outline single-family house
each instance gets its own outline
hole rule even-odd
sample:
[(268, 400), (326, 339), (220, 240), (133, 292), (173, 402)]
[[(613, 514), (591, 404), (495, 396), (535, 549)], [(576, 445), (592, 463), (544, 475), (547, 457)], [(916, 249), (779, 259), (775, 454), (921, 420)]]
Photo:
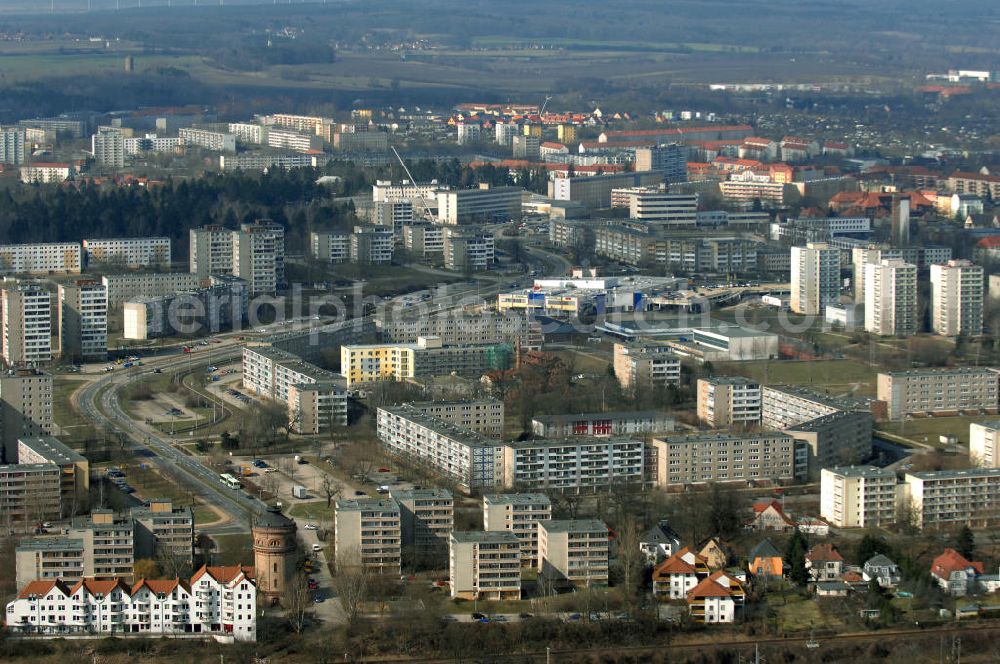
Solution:
[(843, 572), (844, 566), (844, 559), (833, 545), (824, 543), (815, 545), (805, 554), (805, 565), (813, 581), (820, 582), (839, 580)]
[(724, 571), (717, 571), (704, 579), (687, 593), (687, 600), (690, 612), (695, 621), (706, 623), (733, 623), (738, 612), (744, 604), (745, 591), (740, 581)]
[(883, 554), (877, 554), (864, 563), (863, 570), (863, 577), (864, 581), (869, 582), (874, 579), (882, 588), (892, 588), (898, 585), (901, 577), (899, 567), (896, 563)]
[(941, 587), (954, 597), (964, 596), (976, 588), (976, 576), (984, 573), (983, 562), (969, 561), (958, 552), (950, 548), (946, 548), (943, 553), (934, 559), (931, 566), (931, 573)]
[(761, 531), (759, 530), (784, 532), (795, 527), (795, 522), (785, 514), (780, 502), (776, 500), (758, 502), (753, 504), (753, 517), (749, 525), (752, 530)]
[(681, 547), (681, 539), (665, 520), (660, 522), (648, 530), (643, 536), (640, 542), (640, 548), (645, 556), (647, 565), (654, 565), (674, 555)]
[(654, 570), (652, 576), (654, 597), (658, 599), (683, 599), (687, 596), (687, 592), (696, 586), (703, 579), (709, 576), (710, 570), (705, 559), (686, 546), (657, 566)]
[(751, 575), (759, 577), (783, 577), (784, 565), (782, 554), (778, 550), (768, 539), (764, 539), (753, 548), (748, 557), (748, 570)]

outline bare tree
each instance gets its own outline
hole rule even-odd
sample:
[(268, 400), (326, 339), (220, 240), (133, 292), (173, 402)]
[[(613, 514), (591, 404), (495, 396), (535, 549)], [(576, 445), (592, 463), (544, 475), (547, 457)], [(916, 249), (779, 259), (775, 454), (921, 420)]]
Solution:
[(364, 602), (369, 598), (370, 590), (370, 574), (361, 564), (361, 557), (360, 550), (344, 551), (337, 557), (339, 561), (357, 561), (357, 565), (348, 565), (338, 562), (337, 571), (333, 584), (349, 625), (354, 625), (359, 617)]
[(290, 582), (284, 595), (284, 602), (290, 626), (295, 633), (300, 633), (305, 626), (306, 612), (310, 605), (309, 592), (305, 575), (300, 570)]
[(631, 605), (634, 598), (643, 565), (643, 557), (640, 547), (641, 534), (635, 520), (629, 517), (619, 531), (617, 556), (622, 574), (622, 581), (623, 597), (627, 605)]
[(322, 488), (326, 498), (326, 505), (327, 509), (330, 509), (332, 503), (339, 495), (340, 491), (334, 484), (331, 479), (330, 476), (324, 473), (322, 484)]

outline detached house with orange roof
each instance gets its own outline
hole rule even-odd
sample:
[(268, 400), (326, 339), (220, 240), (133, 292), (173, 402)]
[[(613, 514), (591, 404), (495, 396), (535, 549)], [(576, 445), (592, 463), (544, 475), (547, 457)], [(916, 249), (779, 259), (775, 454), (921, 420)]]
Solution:
[(755, 530), (768, 530), (782, 532), (795, 528), (795, 522), (789, 517), (784, 512), (780, 502), (776, 499), (771, 501), (755, 502), (752, 507), (754, 515), (749, 525), (750, 529)]
[(695, 587), (702, 580), (709, 576), (710, 570), (706, 560), (688, 547), (685, 547), (654, 568), (652, 576), (654, 597), (658, 599), (684, 599), (689, 591)]
[(733, 623), (744, 604), (745, 598), (745, 591), (740, 581), (733, 576), (723, 571), (717, 571), (704, 579), (687, 593), (687, 599), (689, 610), (695, 621), (705, 623)]
[(805, 555), (805, 566), (814, 582), (823, 582), (837, 580), (842, 576), (844, 569), (844, 559), (833, 545), (825, 543), (814, 545)]
[(976, 589), (976, 578), (984, 573), (984, 567), (982, 562), (968, 560), (954, 549), (946, 548), (943, 553), (933, 560), (930, 571), (940, 587), (954, 597), (962, 597)]
[(26, 584), (15, 599), (6, 606), (6, 625), (14, 633), (55, 637), (67, 635), (119, 636), (142, 635), (202, 634), (224, 640), (256, 641), (256, 590), (251, 567), (203, 567), (189, 580), (141, 580), (133, 586), (120, 579), (100, 580), (85, 578), (71, 586), (59, 580), (37, 580)]

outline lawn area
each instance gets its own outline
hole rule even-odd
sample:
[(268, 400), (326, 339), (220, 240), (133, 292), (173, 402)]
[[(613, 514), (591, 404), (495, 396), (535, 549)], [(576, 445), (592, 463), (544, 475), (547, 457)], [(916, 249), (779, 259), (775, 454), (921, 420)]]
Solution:
[(129, 484), (136, 489), (136, 497), (149, 500), (163, 498), (168, 499), (181, 506), (195, 505), (197, 501), (193, 494), (180, 488), (176, 483), (160, 474), (148, 465), (141, 469), (139, 461), (134, 461), (127, 464), (125, 471)]
[(214, 557), (214, 564), (219, 565), (253, 564), (252, 537), (249, 533), (213, 535), (217, 548)]
[(830, 627), (830, 617), (821, 613), (818, 602), (813, 598), (805, 599), (798, 593), (789, 591), (783, 596), (788, 603), (784, 604), (782, 598), (777, 593), (769, 596), (769, 605), (777, 616), (777, 621), (782, 627), (785, 632), (800, 632), (809, 630), (813, 626), (825, 628)]
[(318, 520), (323, 519), (330, 521), (332, 523), (334, 515), (334, 509), (327, 509), (325, 500), (305, 503), (298, 503), (293, 505), (289, 508), (288, 513), (291, 517), (314, 519)]
[(79, 380), (62, 379), (57, 376), (53, 378), (53, 417), (56, 424), (61, 428), (86, 424), (87, 420), (80, 415), (71, 405), (71, 395), (85, 383)]
[(886, 432), (919, 443), (931, 445), (937, 447), (943, 447), (939, 441), (939, 435), (952, 435), (957, 437), (959, 444), (968, 445), (969, 441), (969, 424), (975, 422), (981, 422), (985, 419), (981, 416), (960, 416), (956, 417), (937, 417), (917, 418), (900, 421), (882, 422), (877, 425), (877, 430)]
[(836, 360), (792, 361), (760, 361), (716, 364), (716, 374), (739, 374), (767, 384), (780, 384), (803, 385), (822, 391), (838, 394), (850, 394), (858, 396), (874, 395), (877, 370), (856, 361), (840, 359)]
[(567, 350), (554, 351), (554, 354), (565, 362), (573, 369), (574, 373), (583, 373), (603, 375), (607, 372), (608, 366), (612, 361), (610, 357), (604, 359), (598, 353)]

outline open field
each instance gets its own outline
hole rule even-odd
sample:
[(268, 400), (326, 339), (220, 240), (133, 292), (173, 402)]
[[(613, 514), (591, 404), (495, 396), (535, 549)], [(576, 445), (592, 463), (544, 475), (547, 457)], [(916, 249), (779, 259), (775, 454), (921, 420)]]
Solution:
[(763, 383), (800, 385), (837, 395), (866, 396), (874, 395), (877, 370), (852, 360), (822, 360), (818, 361), (759, 361), (716, 364), (715, 374), (739, 374)]
[(969, 442), (969, 423), (980, 422), (990, 418), (979, 416), (960, 416), (958, 417), (932, 417), (908, 419), (902, 422), (897, 421), (877, 423), (877, 429), (919, 443), (939, 447), (943, 446), (939, 441), (939, 435), (951, 435), (956, 436), (959, 443), (967, 446)]

